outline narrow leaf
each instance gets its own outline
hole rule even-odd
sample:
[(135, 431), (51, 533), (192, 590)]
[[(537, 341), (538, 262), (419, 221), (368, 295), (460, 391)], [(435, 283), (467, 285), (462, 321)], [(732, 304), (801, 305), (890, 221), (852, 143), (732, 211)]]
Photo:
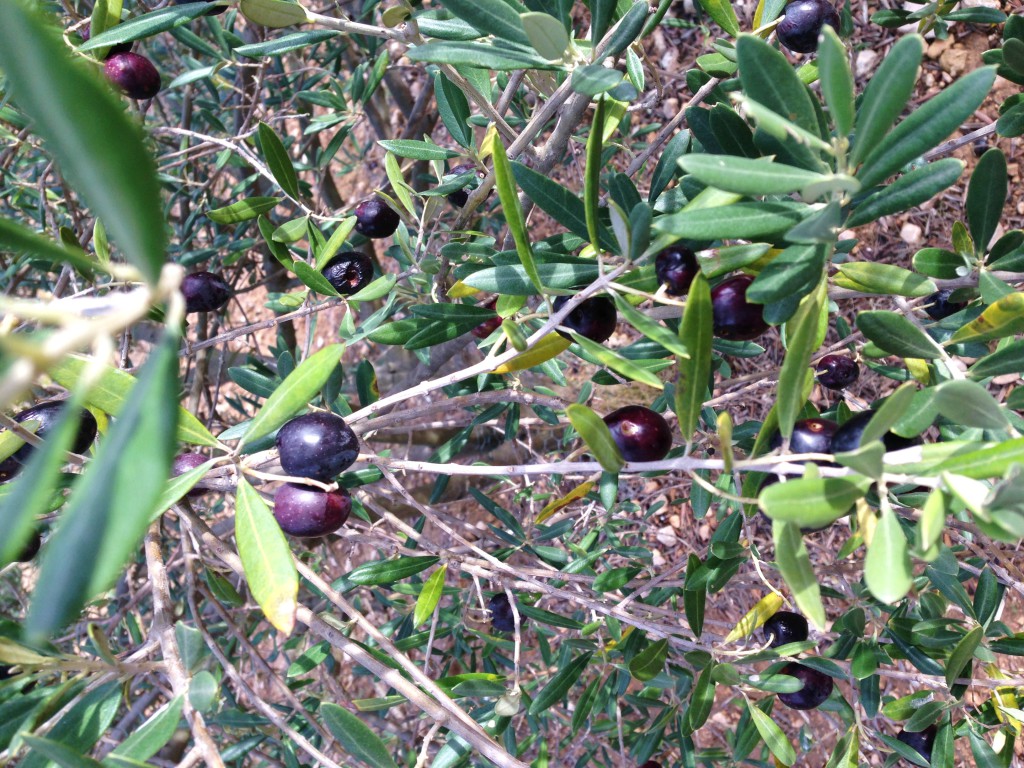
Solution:
[(152, 715), (142, 726), (135, 730), (109, 754), (140, 761), (147, 761), (164, 747), (174, 735), (180, 722), (184, 703), (184, 696), (178, 696)]
[(936, 284), (926, 277), (894, 265), (875, 262), (852, 262), (837, 265), (840, 274), (851, 281), (856, 290), (885, 295), (892, 294), (911, 297), (923, 297), (928, 296), (937, 290)]
[(624, 465), (624, 461), (607, 425), (602, 418), (588, 407), (580, 404), (572, 404), (566, 408), (566, 413), (570, 421), (586, 444), (588, 449), (607, 472), (618, 472)]
[(849, 513), (857, 500), (863, 496), (870, 484), (865, 478), (805, 477), (774, 484), (765, 489), (759, 496), (759, 507), (772, 520), (795, 523), (801, 527), (814, 528), (828, 525)]
[(825, 175), (781, 163), (758, 159), (717, 155), (690, 154), (680, 159), (679, 164), (684, 170), (703, 183), (727, 191), (748, 195), (787, 194), (801, 190), (808, 185), (828, 179)]
[(787, 766), (792, 766), (796, 760), (796, 754), (794, 749), (779, 726), (766, 714), (747, 700), (747, 710), (751, 717), (758, 732), (777, 762)]
[[(118, 416), (138, 382), (136, 378), (126, 372), (106, 365), (97, 378), (93, 381), (85, 399), (86, 404), (97, 408), (113, 416)], [(94, 365), (94, 361), (80, 355), (69, 355), (48, 371), (48, 375), (67, 389), (73, 391), (80, 387), (79, 382), (90, 366)], [(195, 445), (215, 446), (219, 445), (217, 440), (202, 423), (191, 412), (179, 407), (177, 439), (183, 442)]]
[(822, 28), (822, 36), (818, 50), (819, 81), (824, 98), (838, 135), (847, 136), (853, 128), (854, 120), (854, 82), (848, 59), (848, 52), (835, 30), (826, 23)]
[(531, 348), (508, 361), (496, 367), (493, 373), (500, 374), (508, 373), (520, 370), (527, 370), (556, 357), (571, 346), (571, 341), (556, 333), (551, 333), (541, 339)]
[(923, 331), (900, 314), (882, 310), (861, 312), (857, 318), (857, 327), (868, 339), (887, 352), (904, 357), (930, 359), (941, 357), (941, 351), (936, 343)]
[(903, 166), (939, 144), (972, 115), (985, 99), (995, 79), (995, 67), (982, 67), (962, 77), (917, 109), (894, 129), (884, 141), (875, 146), (865, 160), (857, 175), (864, 187), (870, 187), (880, 183)]
[(794, 316), (787, 324), (787, 348), (780, 372), (777, 390), (777, 409), (779, 430), (784, 437), (788, 438), (792, 435), (793, 426), (805, 402), (802, 396), (805, 379), (813, 374), (809, 366), (811, 356), (817, 347), (817, 337), (823, 308), (827, 310), (827, 279), (823, 273), (817, 289), (803, 298)]
[(702, 0), (701, 7), (722, 29), (729, 36), (736, 37), (740, 32), (739, 22), (732, 4), (729, 0)]
[(509, 230), (513, 237), (522, 266), (537, 292), (543, 294), (543, 287), (534, 258), (522, 211), (516, 191), (516, 183), (509, 164), (504, 144), (495, 138), (493, 158), (497, 189)]
[(668, 640), (663, 638), (654, 642), (630, 660), (629, 665), (630, 674), (639, 681), (644, 682), (654, 679), (663, 670), (668, 654)]
[[(96, 451), (93, 461), (76, 486), (58, 528), (45, 546), (36, 592), (25, 628), (29, 637), (50, 636), (75, 616), (88, 599), (115, 582), (149, 524), (156, 505), (169, 475), (176, 444), (178, 381), (177, 336), (168, 330), (142, 369), (137, 385)], [(89, 558), (80, 557), (82, 552), (93, 553)]]
[(1004, 430), (1009, 428), (1010, 424), (1005, 408), (980, 384), (974, 381), (962, 379), (944, 382), (936, 390), (934, 402), (940, 414), (956, 424), (990, 430)]
[(923, 53), (923, 39), (918, 35), (908, 35), (901, 38), (883, 58), (878, 69), (865, 89), (856, 118), (855, 133), (850, 159), (852, 167), (856, 167), (870, 152), (878, 146), (905, 108), (913, 91)]
[(783, 577), (793, 594), (795, 601), (803, 614), (818, 628), (824, 630), (826, 622), (826, 614), (822, 603), (819, 585), (810, 562), (807, 550), (797, 524), (775, 521), (772, 525), (776, 556), (776, 562)]
[(299, 198), (298, 178), (291, 159), (281, 140), (270, 126), (265, 123), (261, 122), (258, 129), (258, 140), (261, 153), (275, 179), (284, 191), (293, 198)]
[(492, 35), (500, 40), (505, 40), (529, 46), (530, 41), (523, 28), (519, 13), (512, 5), (501, 0), (442, 0), (441, 4), (455, 16), (464, 20), (484, 34)]
[(694, 439), (708, 386), (712, 363), (711, 356), (713, 337), (711, 299), (709, 283), (702, 273), (698, 273), (690, 287), (679, 331), (681, 342), (689, 352), (689, 358), (678, 358), (678, 377), (675, 388), (674, 409), (678, 418), (680, 432), (689, 446)]
[(966, 202), (966, 212), (969, 229), (977, 250), (982, 253), (986, 251), (999, 223), (1007, 197), (1007, 171), (1006, 158), (998, 148), (992, 148), (983, 155), (972, 172)]
[(870, 545), (864, 561), (864, 574), (865, 582), (872, 595), (884, 603), (894, 603), (902, 599), (909, 591), (912, 585), (912, 568), (907, 549), (907, 541), (892, 509), (887, 505), (883, 505), (878, 522), (874, 530)]
[(956, 182), (962, 173), (965, 164), (958, 159), (946, 158), (916, 169), (902, 176), (894, 182), (882, 188), (859, 203), (844, 226), (850, 227), (859, 226), (876, 220), (883, 216), (894, 214), (920, 205), (929, 200)]
[(366, 725), (355, 715), (335, 704), (323, 703), (320, 707), (320, 713), (328, 729), (346, 753), (366, 764), (380, 768), (397, 768), (397, 765), (385, 745), (372, 729)]
[(956, 331), (946, 344), (953, 344), (971, 341), (984, 341), (1013, 335), (1024, 332), (1024, 293), (1018, 292), (1002, 297), (985, 309), (982, 314)]
[(529, 709), (529, 714), (534, 715), (546, 711), (561, 700), (580, 677), (587, 666), (594, 653), (586, 652), (574, 659), (561, 669), (535, 697)]
[(367, 586), (374, 586), (394, 583), (414, 575), (423, 571), (439, 562), (439, 558), (435, 556), (403, 556), (393, 560), (371, 561), (358, 566), (345, 576), (346, 580), (358, 585)]
[(748, 636), (755, 630), (760, 627), (782, 607), (783, 600), (780, 594), (772, 592), (764, 597), (740, 619), (723, 641), (723, 643), (731, 643)]
[(424, 584), (417, 600), (414, 612), (413, 625), (418, 627), (432, 615), (442, 595), (446, 576), (447, 565), (443, 564), (430, 576)]
[(310, 402), (319, 392), (336, 368), (344, 350), (344, 345), (336, 344), (324, 348), (303, 361), (280, 385), (266, 401), (260, 410), (252, 420), (246, 433), (240, 443), (240, 447), (274, 431)]
[(273, 626), (288, 635), (294, 627), (298, 588), (298, 576), (290, 548), (284, 534), (266, 503), (244, 477), (239, 478), (236, 498), (235, 533), (238, 550), (252, 596)]
[(253, 219), (273, 209), (283, 199), (279, 197), (250, 197), (236, 202), (227, 206), (208, 211), (207, 215), (210, 219), (219, 224), (233, 224)]
[(975, 626), (959, 641), (951, 653), (946, 663), (945, 678), (947, 685), (952, 688), (955, 682), (969, 667), (976, 651), (984, 635), (984, 626)]

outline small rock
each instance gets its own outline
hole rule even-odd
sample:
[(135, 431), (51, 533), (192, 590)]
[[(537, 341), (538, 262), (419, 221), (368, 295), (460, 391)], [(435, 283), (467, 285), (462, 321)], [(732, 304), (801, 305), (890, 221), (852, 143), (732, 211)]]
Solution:
[(909, 222), (908, 222), (901, 227), (900, 235), (901, 239), (907, 244), (914, 245), (921, 242), (923, 233), (921, 227)]
[(874, 71), (879, 56), (878, 52), (872, 49), (865, 49), (858, 52), (855, 62), (855, 69), (857, 77), (865, 77)]
[(675, 545), (677, 541), (674, 529), (670, 526), (666, 526), (659, 529), (656, 535), (657, 541), (664, 546), (671, 547)]

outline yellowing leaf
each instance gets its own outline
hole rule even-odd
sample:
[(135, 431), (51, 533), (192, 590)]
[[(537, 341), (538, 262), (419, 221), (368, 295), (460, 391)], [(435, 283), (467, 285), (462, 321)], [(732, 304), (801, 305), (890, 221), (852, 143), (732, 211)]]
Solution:
[(467, 285), (460, 280), (454, 283), (447, 293), (449, 297), (454, 299), (470, 297), (479, 294), (480, 290)]
[(570, 347), (571, 342), (563, 337), (556, 333), (550, 333), (539, 341), (530, 349), (495, 368), (493, 373), (500, 374), (529, 369), (557, 356)]
[(593, 481), (587, 481), (578, 486), (567, 494), (556, 500), (551, 502), (542, 509), (536, 520), (538, 524), (543, 522), (550, 518), (554, 513), (575, 501), (586, 496), (594, 486)]
[(235, 532), (238, 550), (252, 595), (274, 627), (287, 634), (294, 628), (298, 588), (298, 577), (290, 548), (280, 528), (267, 505), (252, 486), (243, 478), (239, 479), (236, 501)]
[(722, 642), (730, 643), (747, 636), (762, 625), (781, 608), (783, 601), (782, 597), (777, 593), (770, 593), (764, 597), (740, 620)]
[(442, 564), (425, 582), (415, 605), (413, 625), (418, 626), (428, 619), (433, 614), (443, 592), (447, 568), (447, 564)]

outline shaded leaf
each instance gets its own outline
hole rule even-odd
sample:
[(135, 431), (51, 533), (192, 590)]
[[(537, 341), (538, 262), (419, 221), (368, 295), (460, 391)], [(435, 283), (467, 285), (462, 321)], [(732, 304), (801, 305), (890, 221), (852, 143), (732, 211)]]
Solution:
[(367, 764), (379, 768), (398, 768), (386, 746), (376, 734), (355, 715), (335, 704), (324, 702), (320, 707), (320, 713), (324, 723), (346, 753)]
[(571, 661), (556, 674), (535, 697), (529, 709), (529, 714), (534, 715), (546, 711), (561, 700), (580, 677), (588, 665), (593, 654), (592, 652), (585, 652)]
[[(177, 336), (168, 331), (143, 367), (136, 385), (97, 450), (87, 472), (78, 481), (62, 516), (61, 524), (47, 542), (40, 568), (36, 598), (32, 602), (26, 624), (26, 635), (37, 638), (51, 635), (77, 614), (87, 600), (114, 582), (148, 526), (169, 474), (176, 445), (178, 388)], [(81, 552), (93, 553), (91, 557), (83, 558)]]

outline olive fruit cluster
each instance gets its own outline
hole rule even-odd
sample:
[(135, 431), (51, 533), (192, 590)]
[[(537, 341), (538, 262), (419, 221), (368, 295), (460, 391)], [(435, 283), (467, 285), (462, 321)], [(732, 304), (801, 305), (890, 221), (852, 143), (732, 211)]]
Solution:
[[(782, 703), (791, 708), (801, 710), (813, 709), (819, 706), (831, 695), (833, 688), (832, 678), (826, 674), (798, 662), (790, 662), (779, 671), (782, 674), (794, 677), (802, 683), (802, 687), (796, 691), (779, 693), (778, 698)], [(788, 611), (778, 611), (767, 620), (762, 629), (763, 637), (773, 649), (790, 643), (806, 641), (809, 635), (808, 621), (799, 614)]]
[[(328, 483), (355, 462), (359, 452), (358, 438), (342, 418), (327, 412), (313, 412), (291, 419), (278, 432), (276, 442), (283, 471), (289, 476), (308, 478)], [(274, 500), (274, 517), (285, 533), (297, 537), (313, 537), (322, 536), (337, 530), (346, 522), (351, 510), (351, 497), (345, 489), (327, 491), (297, 483), (287, 483), (277, 490)]]

